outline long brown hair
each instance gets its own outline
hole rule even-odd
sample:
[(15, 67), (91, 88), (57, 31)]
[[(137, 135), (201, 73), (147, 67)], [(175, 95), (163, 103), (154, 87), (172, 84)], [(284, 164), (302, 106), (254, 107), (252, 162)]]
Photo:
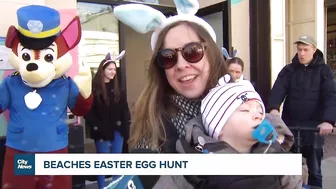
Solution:
[(158, 67), (156, 63), (156, 55), (161, 47), (162, 48), (164, 41), (166, 35), (170, 29), (181, 24), (186, 24), (194, 30), (198, 35), (201, 41), (206, 43), (207, 48), (205, 52), (207, 55), (210, 66), (210, 71), (206, 89), (205, 88), (205, 93), (207, 93), (209, 89), (216, 85), (220, 77), (227, 73), (227, 67), (224, 62), (224, 59), (220, 50), (207, 31), (202, 27), (194, 23), (184, 22), (185, 21), (175, 23), (163, 29), (160, 34), (149, 66), (148, 75), (148, 82), (134, 106), (134, 113), (131, 125), (131, 131), (129, 143), (131, 149), (135, 147), (144, 138), (151, 149), (156, 149), (160, 148), (159, 141), (165, 141), (166, 137), (163, 122), (163, 118), (167, 112), (168, 107), (171, 103), (170, 96), (175, 92), (169, 84), (163, 69)]
[[(104, 71), (110, 64), (114, 64), (117, 69), (116, 63), (113, 61), (111, 61), (107, 62), (104, 66), (104, 64), (106, 61), (107, 60), (103, 59), (100, 64), (98, 68), (97, 72), (94, 77), (93, 82), (93, 91), (95, 94), (95, 95), (99, 102), (104, 103), (108, 105), (110, 102), (107, 91), (106, 86), (104, 80), (105, 76), (104, 75)], [(118, 103), (120, 98), (120, 91), (118, 81), (117, 72), (113, 79), (113, 83), (114, 103)]]

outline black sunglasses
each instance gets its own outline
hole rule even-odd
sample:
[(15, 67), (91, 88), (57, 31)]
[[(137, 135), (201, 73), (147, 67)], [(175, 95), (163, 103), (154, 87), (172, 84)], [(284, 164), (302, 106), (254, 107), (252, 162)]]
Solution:
[(187, 62), (192, 63), (196, 63), (200, 61), (203, 57), (204, 55), (204, 51), (206, 48), (206, 46), (199, 42), (192, 42), (187, 44), (183, 47), (172, 49), (168, 49), (170, 48), (160, 50), (157, 54), (157, 62), (158, 66), (165, 69), (169, 69), (173, 67), (177, 63), (178, 57), (177, 51), (181, 51), (182, 56)]

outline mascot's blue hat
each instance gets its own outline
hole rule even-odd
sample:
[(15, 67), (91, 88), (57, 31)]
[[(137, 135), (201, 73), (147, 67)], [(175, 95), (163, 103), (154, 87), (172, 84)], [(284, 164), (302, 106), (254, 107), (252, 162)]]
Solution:
[(60, 13), (56, 10), (45, 6), (35, 5), (28, 5), (30, 6), (25, 6), (17, 10), (18, 26), (18, 31), (23, 35), (30, 38), (38, 38), (36, 39), (47, 38), (53, 36), (59, 35), (61, 31), (60, 22)]

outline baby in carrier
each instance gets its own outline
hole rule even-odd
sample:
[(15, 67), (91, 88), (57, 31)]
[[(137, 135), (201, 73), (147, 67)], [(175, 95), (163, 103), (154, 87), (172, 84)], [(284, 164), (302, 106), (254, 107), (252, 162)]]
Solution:
[[(183, 153), (285, 153), (290, 149), (294, 142), (294, 137), (282, 120), (279, 118), (265, 113), (265, 108), (262, 100), (249, 81), (245, 80), (241, 80), (237, 82), (230, 82), (230, 76), (226, 75), (220, 79), (218, 84), (215, 88), (211, 89), (207, 96), (202, 100), (201, 111), (202, 115), (188, 122), (186, 126), (186, 137), (177, 141), (176, 146), (178, 152)], [(183, 176), (196, 188), (210, 188), (214, 189), (218, 188), (233, 189), (247, 188), (270, 189), (295, 189), (302, 188), (302, 180), (301, 176)]]

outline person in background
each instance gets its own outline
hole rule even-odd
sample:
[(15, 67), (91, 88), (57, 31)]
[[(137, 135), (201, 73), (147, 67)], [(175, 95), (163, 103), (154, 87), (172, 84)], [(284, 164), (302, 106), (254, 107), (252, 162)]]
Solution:
[[(124, 55), (125, 51), (123, 51), (115, 58), (111, 57), (109, 52), (103, 60), (102, 60), (94, 77), (93, 82), (94, 103), (93, 104), (90, 112), (84, 117), (90, 129), (90, 137), (94, 140), (97, 153), (122, 153), (124, 140), (128, 138), (129, 122), (130, 118), (128, 104), (125, 95), (120, 89), (118, 83), (116, 61), (121, 59)], [(105, 180), (105, 175), (99, 175), (97, 180), (99, 189), (104, 188)], [(116, 180), (118, 176), (112, 176), (113, 180)]]
[[(307, 163), (309, 174), (308, 184), (312, 186), (322, 187), (322, 176), (321, 163), (323, 156), (324, 137), (332, 132), (336, 119), (336, 90), (333, 73), (330, 67), (326, 64), (321, 51), (316, 48), (316, 42), (314, 38), (310, 36), (302, 36), (295, 42), (297, 49), (297, 53), (293, 58), (291, 63), (287, 65), (280, 71), (271, 91), (268, 103), (268, 111), (273, 115), (280, 116), (280, 106), (284, 100), (282, 118), (288, 127), (319, 128), (319, 134), (311, 132), (301, 132), (303, 146), (300, 150)], [(294, 147), (291, 151), (295, 152)]]
[(233, 57), (235, 58), (227, 59), (226, 62), (227, 63), (229, 72), (234, 82), (235, 81), (243, 78), (244, 62), (238, 57)]
[[(223, 47), (222, 48), (222, 52), (226, 60), (226, 65), (227, 63), (229, 74), (231, 75), (232, 81), (236, 82), (236, 81), (240, 79), (244, 79), (243, 76), (244, 67), (244, 63), (242, 59), (238, 57), (237, 58), (238, 50), (234, 50), (233, 54), (234, 55), (230, 56), (227, 50)], [(251, 80), (252, 85), (253, 85), (255, 90), (257, 90), (255, 82), (252, 82)]]
[(238, 56), (237, 58), (238, 50), (234, 50), (233, 54), (231, 57), (226, 49), (227, 48), (222, 47), (222, 51), (224, 58), (225, 56), (226, 63), (228, 67), (229, 72), (231, 76), (232, 81), (237, 81), (235, 80), (242, 79), (243, 77), (244, 63)]

